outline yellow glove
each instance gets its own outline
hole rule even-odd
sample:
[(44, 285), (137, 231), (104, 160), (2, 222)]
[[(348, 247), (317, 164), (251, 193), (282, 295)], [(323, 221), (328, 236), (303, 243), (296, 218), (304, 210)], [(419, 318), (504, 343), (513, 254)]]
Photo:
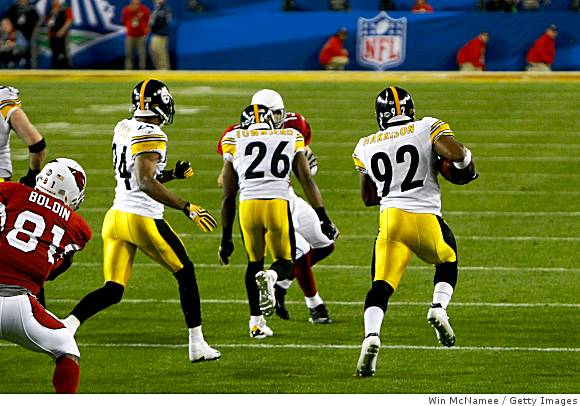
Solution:
[(216, 227), (217, 223), (213, 216), (206, 210), (199, 206), (187, 203), (183, 209), (183, 211), (187, 217), (193, 221), (199, 226), (201, 230), (205, 232), (209, 232), (213, 231)]

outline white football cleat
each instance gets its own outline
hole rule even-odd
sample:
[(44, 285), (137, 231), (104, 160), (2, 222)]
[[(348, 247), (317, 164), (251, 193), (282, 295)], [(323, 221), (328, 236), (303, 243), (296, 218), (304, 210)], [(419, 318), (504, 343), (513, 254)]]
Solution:
[(271, 270), (261, 271), (257, 272), (255, 277), (259, 292), (259, 303), (260, 309), (264, 316), (270, 316), (274, 313), (276, 301), (275, 296), (275, 292), (274, 285), (277, 280), (277, 275), (275, 271)]
[(251, 322), (249, 323), (250, 335), (251, 338), (260, 339), (264, 339), (264, 338), (273, 336), (273, 332), (271, 328), (266, 325), (266, 320), (262, 316), (260, 322), (256, 324)]
[(376, 370), (376, 365), (378, 357), (380, 346), (380, 339), (377, 333), (373, 334), (369, 334), (364, 340), (362, 344), (361, 353), (357, 365), (357, 375), (360, 377), (370, 377), (374, 375)]
[(190, 361), (194, 363), (197, 362), (218, 360), (221, 356), (221, 353), (209, 346), (205, 340), (200, 342), (189, 342), (189, 357)]
[(441, 344), (445, 346), (450, 347), (454, 346), (456, 338), (454, 332), (449, 323), (449, 319), (447, 315), (446, 310), (439, 306), (435, 307), (431, 307), (428, 312), (427, 317), (428, 322), (435, 330), (438, 339)]

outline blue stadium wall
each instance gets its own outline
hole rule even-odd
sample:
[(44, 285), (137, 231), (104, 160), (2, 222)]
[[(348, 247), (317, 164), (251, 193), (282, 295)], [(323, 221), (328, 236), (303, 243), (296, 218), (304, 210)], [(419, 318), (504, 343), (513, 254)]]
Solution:
[[(346, 45), (351, 55), (349, 70), (369, 70), (356, 62), (356, 31), (359, 17), (372, 18), (378, 14), (378, 0), (350, 0), (351, 10), (347, 12), (328, 12), (328, 0), (294, 0), (298, 11), (286, 12), (281, 10), (282, 0), (200, 0), (206, 7), (206, 12), (194, 12), (187, 9), (188, 0), (167, 0), (175, 16), (170, 44), (173, 68), (186, 70), (319, 70), (318, 53), (326, 39), (342, 26), (350, 30)], [(539, 12), (499, 13), (477, 12), (475, 0), (430, 0), (437, 12), (430, 14), (415, 14), (407, 12), (415, 0), (394, 0), (397, 10), (388, 12), (390, 17), (407, 19), (406, 54), (404, 63), (393, 68), (397, 70), (456, 70), (455, 55), (459, 47), (482, 31), (490, 32), (487, 59), (487, 69), (496, 71), (521, 70), (525, 67), (525, 55), (530, 46), (549, 24), (557, 24), (559, 29), (556, 58), (553, 68), (557, 70), (580, 70), (580, 13), (569, 11), (569, 0), (554, 0)], [(129, 0), (68, 0), (76, 11), (74, 27), (77, 43), (72, 54), (73, 64), (76, 68), (122, 69), (124, 57), (124, 33), (120, 24), (120, 11)], [(50, 67), (49, 53), (45, 50), (40, 67)], [(13, 0), (0, 0), (0, 15), (8, 6)], [(49, 6), (47, 0), (38, 0), (38, 8)], [(113, 10), (109, 15), (103, 12), (103, 3)], [(152, 7), (151, 0), (142, 0), (147, 5)], [(79, 36), (84, 42), (79, 46)]]

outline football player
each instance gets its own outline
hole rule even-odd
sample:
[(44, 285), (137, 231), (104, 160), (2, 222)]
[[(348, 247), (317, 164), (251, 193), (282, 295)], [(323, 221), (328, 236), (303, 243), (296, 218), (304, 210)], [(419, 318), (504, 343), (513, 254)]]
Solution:
[[(259, 339), (273, 335), (272, 330), (266, 325), (264, 317), (274, 313), (275, 303), (274, 283), (278, 280), (288, 279), (291, 275), (295, 249), (293, 223), (290, 211), (290, 178), (292, 170), (301, 184), (308, 199), (315, 208), (322, 231), (328, 236), (336, 236), (337, 230), (326, 214), (318, 187), (312, 177), (307, 159), (304, 153), (304, 139), (301, 133), (293, 129), (274, 129), (274, 113), (264, 105), (252, 104), (241, 113), (240, 128), (229, 132), (222, 138), (223, 164), (222, 239), (218, 254), (222, 264), (227, 264), (233, 251), (232, 230), (236, 208), (236, 194), (240, 191), (240, 213), (239, 218), (244, 244), (248, 257), (248, 264), (245, 281), (250, 309), (250, 336)], [(266, 248), (273, 258), (273, 263), (264, 272), (264, 259)]]
[(53, 378), (53, 383), (56, 393), (76, 393), (79, 381), (79, 351), (73, 335), (60, 321), (40, 304), (35, 295), (39, 292), (46, 280), (53, 280), (70, 267), (74, 253), (83, 249), (91, 237), (91, 231), (85, 220), (75, 212), (83, 202), (86, 179), (84, 169), (72, 159), (60, 158), (47, 164), (37, 177), (37, 183), (34, 189), (22, 184), (10, 182), (0, 183), (0, 280), (0, 339), (10, 341), (32, 351), (44, 353), (52, 357), (56, 363)]
[[(318, 291), (312, 270), (312, 266), (331, 254), (334, 249), (334, 241), (338, 236), (338, 232), (331, 238), (322, 233), (316, 213), (302, 198), (298, 197), (291, 186), (290, 191), (290, 207), (295, 233), (296, 249), (293, 270), (290, 279), (278, 281), (275, 286), (276, 312), (284, 320), (291, 318), (285, 306), (285, 296), (295, 276), (303, 291), (306, 304), (310, 314), (309, 321), (315, 324), (325, 324), (333, 322), (329, 316), (328, 311)], [(312, 136), (311, 128), (307, 120), (300, 113), (286, 112), (282, 97), (278, 92), (268, 89), (262, 89), (253, 95), (251, 103), (264, 105), (273, 111), (275, 128), (292, 128), (298, 131), (303, 135), (305, 144), (305, 154), (308, 160), (312, 176), (316, 175), (318, 168), (317, 160), (310, 147)], [(230, 127), (223, 133), (222, 137), (229, 131), (239, 128), (239, 124)], [(221, 139), (218, 145), (218, 154), (222, 154)], [(221, 175), (217, 183), (221, 183)]]
[(23, 183), (30, 187), (34, 187), (36, 181), (36, 177), (39, 173), (44, 161), (46, 152), (46, 143), (43, 137), (30, 121), (23, 109), (19, 90), (12, 87), (0, 85), (0, 182), (11, 180), (13, 173), (10, 149), (10, 131), (13, 130), (24, 143), (28, 146), (29, 154), (29, 168), (27, 174), (19, 179), (20, 183)]
[(398, 87), (390, 86), (379, 93), (376, 99), (375, 110), (379, 131), (360, 139), (353, 154), (354, 164), (360, 172), (360, 185), (361, 197), (367, 206), (380, 205), (379, 233), (376, 239), (372, 264), (372, 286), (366, 297), (364, 314), (365, 336), (357, 366), (357, 375), (363, 377), (372, 376), (375, 372), (380, 343), (380, 330), (389, 299), (396, 289), (413, 253), (426, 262), (435, 265), (433, 303), (427, 313), (427, 320), (435, 330), (438, 339), (444, 346), (451, 347), (455, 342), (455, 334), (449, 322), (446, 310), (454, 290), (458, 276), (457, 259), (457, 248), (454, 235), (441, 216), (441, 198), (437, 175), (437, 156), (451, 160), (462, 177), (461, 182), (465, 184), (477, 178), (471, 152), (455, 139), (453, 131), (447, 123), (439, 119), (427, 117), (416, 121), (413, 99), (408, 92)]
[(85, 296), (64, 321), (74, 334), (81, 323), (98, 312), (121, 301), (126, 286), (131, 275), (135, 253), (137, 248), (170, 271), (178, 282), (181, 305), (189, 332), (189, 358), (192, 362), (216, 360), (220, 358), (220, 352), (210, 347), (204, 339), (202, 332), (200, 297), (194, 267), (181, 240), (162, 216), (166, 206), (182, 211), (188, 219), (193, 221), (205, 232), (213, 231), (217, 225), (214, 219), (205, 209), (188, 202), (167, 189), (163, 184), (174, 179), (184, 179), (194, 175), (189, 161), (178, 161), (173, 169), (165, 170), (168, 138), (161, 126), (172, 124), (174, 113), (174, 100), (167, 87), (159, 80), (149, 79), (138, 83), (132, 91), (132, 118), (120, 121), (115, 128), (112, 146), (113, 163), (117, 185), (115, 191), (115, 199), (112, 207), (105, 216), (102, 229), (105, 283), (103, 287)]

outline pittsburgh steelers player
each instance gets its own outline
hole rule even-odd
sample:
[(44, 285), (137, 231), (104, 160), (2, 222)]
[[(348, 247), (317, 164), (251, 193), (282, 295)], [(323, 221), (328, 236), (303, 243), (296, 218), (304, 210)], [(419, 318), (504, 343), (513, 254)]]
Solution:
[[(243, 111), (240, 120), (240, 128), (232, 130), (222, 138), (223, 160), (222, 241), (218, 253), (221, 264), (227, 264), (233, 251), (232, 230), (235, 215), (237, 191), (240, 191), (239, 218), (244, 244), (249, 260), (245, 279), (250, 311), (250, 337), (260, 339), (273, 335), (272, 331), (266, 324), (264, 317), (273, 314), (276, 302), (274, 288), (275, 281), (287, 279), (291, 276), (295, 250), (295, 236), (290, 208), (290, 180), (291, 172), (295, 173), (308, 199), (318, 216), (317, 224), (325, 235), (333, 236), (337, 234), (336, 228), (327, 216), (319, 189), (312, 177), (308, 161), (304, 153), (304, 136), (293, 128), (275, 129), (273, 111), (264, 105), (252, 104)], [(272, 255), (273, 263), (264, 271), (264, 259), (266, 250)]]
[(131, 275), (134, 258), (137, 248), (170, 271), (178, 282), (181, 305), (189, 332), (189, 358), (192, 362), (216, 360), (220, 358), (220, 352), (210, 347), (204, 339), (201, 327), (200, 297), (193, 264), (189, 258), (183, 243), (163, 217), (165, 206), (180, 210), (205, 232), (213, 231), (217, 225), (214, 219), (205, 209), (188, 202), (167, 189), (163, 184), (174, 179), (183, 179), (194, 175), (189, 161), (178, 161), (174, 169), (166, 170), (168, 136), (162, 131), (162, 126), (171, 124), (174, 116), (174, 100), (167, 87), (158, 80), (148, 79), (136, 85), (132, 93), (132, 118), (120, 121), (115, 128), (112, 147), (116, 181), (115, 198), (112, 208), (106, 213), (102, 229), (105, 283), (103, 287), (86, 295), (63, 322), (74, 333), (81, 323), (101, 310), (120, 302)]
[(470, 150), (457, 141), (449, 125), (444, 121), (428, 117), (416, 121), (413, 99), (406, 90), (391, 85), (379, 93), (376, 99), (375, 110), (379, 131), (360, 139), (353, 154), (355, 167), (360, 171), (360, 190), (362, 199), (367, 206), (380, 205), (379, 231), (375, 244), (372, 265), (373, 284), (366, 297), (364, 316), (365, 336), (357, 366), (357, 376), (368, 377), (374, 375), (380, 344), (379, 334), (389, 299), (397, 287), (413, 253), (426, 262), (435, 265), (433, 302), (427, 314), (427, 320), (435, 330), (438, 340), (445, 346), (450, 347), (455, 344), (455, 334), (449, 322), (446, 310), (456, 285), (458, 270), (457, 247), (453, 233), (442, 218), (440, 189), (437, 178), (437, 156), (453, 161), (453, 165), (462, 177), (462, 185), (477, 178)]

